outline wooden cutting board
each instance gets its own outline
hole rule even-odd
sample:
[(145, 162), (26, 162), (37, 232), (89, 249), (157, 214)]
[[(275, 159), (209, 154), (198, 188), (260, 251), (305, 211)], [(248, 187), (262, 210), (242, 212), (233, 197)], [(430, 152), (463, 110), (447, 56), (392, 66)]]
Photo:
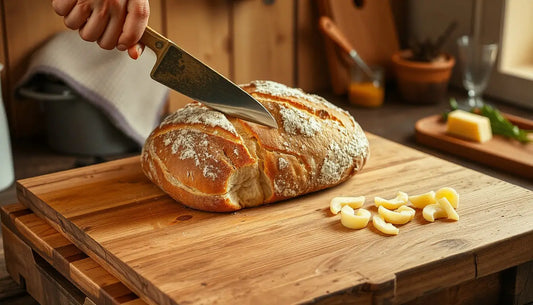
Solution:
[[(43, 259), (56, 270), (85, 294), (90, 299), (99, 304), (147, 305), (143, 301), (116, 278), (110, 274), (57, 231), (26, 207), (20, 204), (14, 204), (1, 207), (0, 212), (2, 224), (2, 234), (4, 242), (4, 250), (11, 254), (6, 255), (7, 270), (17, 283), (22, 275), (26, 280), (26, 290), (40, 303), (54, 304), (53, 292), (47, 291), (42, 283), (36, 282), (40, 280), (37, 269), (32, 271), (32, 267), (40, 265), (37, 257)], [(33, 249), (38, 255), (32, 254)]]
[[(7, 269), (12, 278), (20, 284), (22, 278), (27, 279), (24, 283), (27, 291), (41, 304), (58, 304), (58, 300), (79, 300), (71, 304), (104, 304), (147, 305), (140, 298), (43, 220), (20, 203), (1, 207), (2, 235)], [(533, 301), (533, 281), (528, 285), (524, 285), (533, 275), (533, 261), (453, 286), (433, 291), (404, 305), (420, 304), (445, 305), (461, 303), (466, 304), (525, 304)], [(337, 302), (345, 304), (355, 298), (351, 294)], [(327, 298), (324, 303), (331, 304), (331, 299)], [(364, 304), (359, 296), (358, 305)], [(61, 279), (57, 272), (61, 274), (67, 281)], [(367, 298), (364, 303), (368, 303), (372, 301)]]
[[(150, 304), (170, 304), (245, 303), (262, 304), (354, 300), (377, 304), (409, 301), (427, 292), (484, 276), (533, 259), (533, 192), (439, 159), (370, 134), (371, 158), (361, 173), (337, 187), (287, 201), (232, 213), (218, 214), (191, 210), (173, 201), (145, 178), (140, 169), (138, 157), (129, 158), (18, 181), (17, 186), (19, 200), (59, 231), (104, 268)], [(412, 194), (435, 190), (444, 186), (454, 187), (461, 196), (458, 222), (442, 221), (431, 223), (424, 221), (419, 212), (413, 221), (401, 227), (399, 236), (386, 237), (370, 226), (357, 232), (343, 227), (338, 216), (329, 215), (329, 200), (335, 196), (348, 195), (366, 195), (369, 208), (374, 214), (377, 210), (371, 207), (374, 195), (392, 199), (399, 190)]]
[[(533, 142), (525, 144), (519, 142), (499, 135), (494, 135), (490, 141), (483, 143), (478, 143), (451, 136), (446, 133), (446, 123), (441, 119), (442, 115), (435, 115), (419, 119), (415, 125), (416, 139), (419, 143), (484, 164), (527, 178), (533, 178)], [(523, 118), (507, 114), (504, 115), (514, 124), (523, 129), (529, 130), (533, 130), (533, 121)]]

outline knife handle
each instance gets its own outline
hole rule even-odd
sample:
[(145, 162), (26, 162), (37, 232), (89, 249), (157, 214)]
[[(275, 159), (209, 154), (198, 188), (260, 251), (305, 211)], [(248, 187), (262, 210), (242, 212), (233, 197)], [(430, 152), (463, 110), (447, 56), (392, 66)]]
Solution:
[(319, 20), (319, 26), (323, 33), (324, 33), (340, 46), (345, 52), (349, 54), (354, 48), (342, 32), (333, 21), (329, 17), (323, 16)]
[(156, 54), (157, 58), (160, 58), (166, 48), (171, 41), (156, 31), (151, 28), (152, 27), (147, 26), (139, 42), (143, 44), (153, 50)]

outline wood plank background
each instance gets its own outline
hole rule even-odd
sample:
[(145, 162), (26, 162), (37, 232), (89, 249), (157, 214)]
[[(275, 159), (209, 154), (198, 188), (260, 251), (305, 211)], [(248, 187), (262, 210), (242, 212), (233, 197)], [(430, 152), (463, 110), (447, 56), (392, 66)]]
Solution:
[(5, 27), (3, 33), (6, 52), (6, 87), (2, 88), (6, 91), (6, 109), (10, 122), (10, 131), (16, 135), (27, 135), (41, 131), (44, 119), (38, 104), (34, 101), (23, 99), (15, 99), (14, 92), (15, 86), (26, 70), (31, 54), (48, 39), (61, 30), (65, 29), (62, 19), (54, 13), (48, 1), (27, 1), (5, 0), (1, 2), (3, 7), (3, 18)]
[[(230, 24), (230, 6), (228, 1), (221, 1), (202, 0), (198, 1), (165, 1), (167, 16), (166, 23), (168, 37), (183, 48), (225, 76), (231, 79), (231, 47)], [(190, 98), (172, 90), (170, 95), (169, 111), (177, 109), (190, 102)]]
[(318, 31), (317, 21), (319, 17), (317, 5), (317, 1), (297, 0), (296, 16), (295, 31), (296, 35), (295, 50), (295, 64), (296, 66), (295, 85), (305, 91), (309, 92), (324, 91), (330, 89), (330, 76), (327, 69), (327, 61), (325, 55), (324, 38)]
[(232, 23), (233, 34), (234, 80), (238, 83), (245, 83), (257, 79), (270, 79), (294, 87), (294, 13), (295, 7), (293, 1), (275, 1), (271, 4), (265, 4), (265, 1), (234, 1)]
[(0, 97), (2, 100), (2, 106), (5, 108), (4, 104), (6, 104), (7, 98), (7, 90), (2, 88), (7, 88), (7, 72), (6, 64), (7, 66), (6, 53), (6, 45), (5, 38), (3, 34), (5, 32), (4, 27), (4, 19), (3, 6), (0, 1), (0, 34), (1, 32), (0, 39), (0, 63), (4, 65), (4, 67), (0, 73), (0, 85), (2, 89), (2, 93)]

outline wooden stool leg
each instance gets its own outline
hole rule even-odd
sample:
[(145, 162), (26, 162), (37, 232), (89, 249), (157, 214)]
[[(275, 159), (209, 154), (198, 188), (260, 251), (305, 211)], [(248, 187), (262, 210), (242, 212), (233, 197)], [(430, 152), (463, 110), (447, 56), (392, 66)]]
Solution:
[(504, 281), (504, 285), (501, 298), (502, 298), (502, 304), (520, 305), (533, 303), (533, 261), (530, 261), (504, 271), (503, 273)]

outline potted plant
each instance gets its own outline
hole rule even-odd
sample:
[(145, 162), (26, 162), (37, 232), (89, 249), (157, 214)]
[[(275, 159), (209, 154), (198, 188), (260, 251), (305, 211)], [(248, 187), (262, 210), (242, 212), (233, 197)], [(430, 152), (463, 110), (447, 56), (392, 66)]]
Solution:
[(398, 89), (401, 96), (404, 100), (413, 103), (436, 103), (442, 100), (446, 93), (452, 70), (455, 64), (455, 60), (453, 56), (442, 51), (442, 47), (457, 25), (454, 21), (446, 29), (434, 42), (429, 38), (423, 41), (416, 40), (411, 43), (408, 49), (401, 50), (393, 54), (392, 59), (395, 72)]

